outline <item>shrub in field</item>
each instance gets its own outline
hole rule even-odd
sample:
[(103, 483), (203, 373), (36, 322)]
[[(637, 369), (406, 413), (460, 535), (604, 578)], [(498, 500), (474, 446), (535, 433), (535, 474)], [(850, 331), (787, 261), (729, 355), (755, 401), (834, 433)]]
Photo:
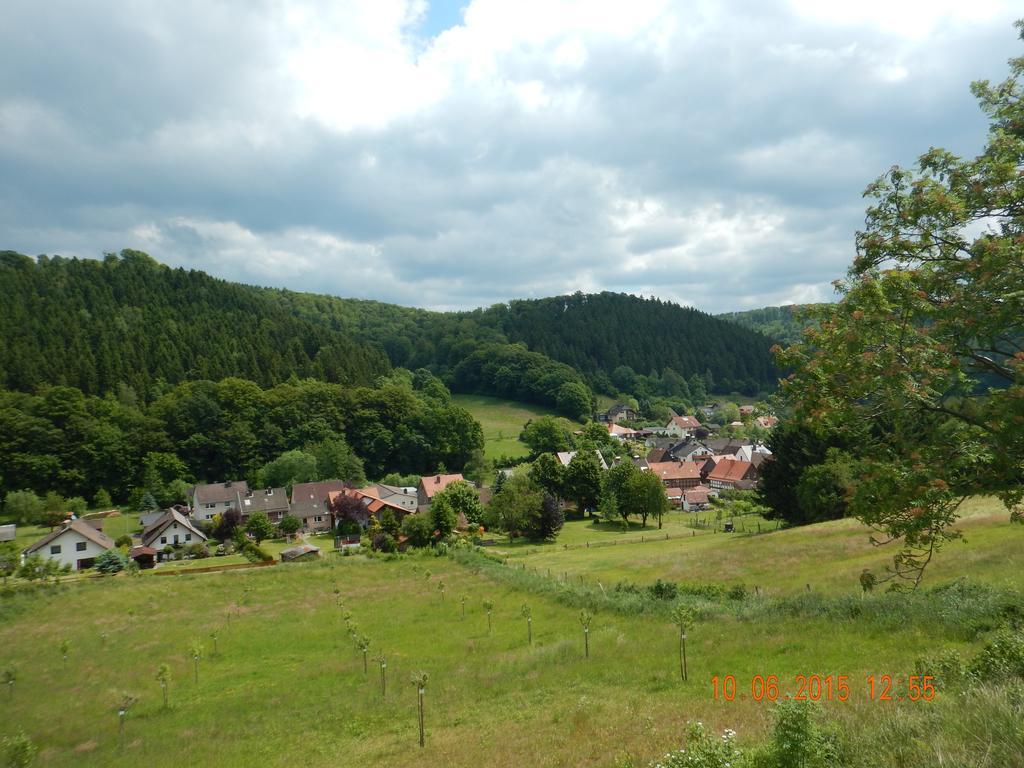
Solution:
[(915, 662), (915, 674), (919, 676), (927, 675), (933, 677), (935, 686), (940, 690), (946, 690), (954, 686), (958, 686), (966, 681), (966, 668), (959, 652), (954, 649), (950, 649), (935, 656), (918, 658)]
[(115, 545), (119, 548), (130, 548), (133, 542), (132, 537), (128, 534), (123, 534), (115, 540)]
[(972, 661), (969, 667), (969, 672), (975, 679), (985, 682), (1001, 682), (1013, 678), (1024, 678), (1024, 633), (1001, 629), (984, 647)]
[(32, 763), (39, 749), (22, 731), (13, 736), (3, 738), (3, 748), (5, 764), (11, 768), (25, 768)]
[(371, 547), (374, 551), (378, 551), (388, 553), (392, 553), (397, 552), (397, 543), (391, 534), (381, 530), (372, 536), (371, 541)]
[(661, 759), (652, 764), (651, 768), (727, 768), (738, 765), (743, 753), (735, 745), (735, 732), (727, 728), (719, 738), (711, 735), (700, 722), (689, 723), (686, 747), (667, 754)]
[(651, 597), (657, 599), (671, 601), (676, 599), (679, 591), (676, 583), (663, 581), (659, 578), (656, 582), (648, 587), (647, 590)]
[(816, 719), (816, 709), (810, 701), (780, 701), (774, 711), (774, 723), (771, 741), (751, 754), (749, 761), (751, 768), (830, 768), (837, 763), (837, 749), (835, 736), (825, 732)]

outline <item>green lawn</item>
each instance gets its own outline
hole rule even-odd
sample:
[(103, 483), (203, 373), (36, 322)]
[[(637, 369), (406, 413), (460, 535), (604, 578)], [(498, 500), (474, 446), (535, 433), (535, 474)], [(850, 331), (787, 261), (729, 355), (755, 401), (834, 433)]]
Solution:
[(529, 448), (517, 438), (527, 421), (545, 415), (557, 415), (553, 410), (540, 406), (480, 395), (452, 395), (453, 402), (467, 409), (482, 426), (485, 440), (485, 455), (488, 460), (506, 456), (515, 458), (528, 455)]
[[(117, 762), (158, 766), (178, 765), (184, 753), (201, 749), (200, 764), (223, 766), (361, 765), (422, 766), (610, 765), (630, 754), (638, 766), (678, 745), (686, 720), (699, 718), (713, 728), (735, 727), (745, 739), (764, 731), (768, 707), (746, 699), (714, 701), (710, 676), (730, 674), (745, 682), (756, 674), (779, 674), (790, 691), (797, 673), (849, 674), (861, 701), (867, 674), (881, 670), (905, 675), (922, 649), (960, 644), (938, 636), (933, 627), (907, 625), (888, 632), (867, 631), (855, 622), (778, 618), (753, 626), (727, 617), (709, 621), (690, 633), (689, 684), (678, 680), (675, 630), (662, 619), (598, 614), (591, 630), (591, 659), (584, 659), (576, 609), (487, 580), (443, 557), (392, 562), (334, 557), (321, 563), (164, 579), (119, 577), (71, 586), (60, 592), (5, 599), (0, 633), (5, 665), (15, 668), (18, 682), (11, 698), (0, 696), (0, 736), (22, 729), (41, 747), (40, 766), (102, 766)], [(335, 584), (359, 628), (388, 660), (388, 696), (382, 700), (376, 666), (367, 674), (345, 631), (333, 591)], [(415, 697), (409, 673), (422, 669), (430, 675), (426, 699), (427, 748), (417, 748)], [(124, 691), (139, 697), (127, 721), (123, 758), (119, 756), (116, 705)], [(164, 711), (154, 673), (160, 663), (171, 665), (170, 708)], [(193, 637), (206, 645), (197, 683), (185, 651)], [(534, 645), (528, 646), (521, 604), (533, 608)], [(493, 634), (488, 635), (481, 599), (494, 600)], [(63, 637), (70, 641), (70, 660), (65, 670), (57, 647)], [(465, 622), (460, 619), (460, 594), (470, 595)], [(435, 585), (442, 578), (449, 585), (444, 603)], [(834, 705), (872, 713), (866, 703)], [(218, 633), (219, 655), (211, 656), (213, 631)]]
[[(471, 568), (447, 558), (420, 554), (391, 561), (329, 554), (317, 563), (164, 578), (113, 577), (0, 596), (0, 669), (14, 668), (18, 682), (12, 692), (0, 691), (0, 738), (23, 730), (40, 748), (40, 766), (178, 765), (187, 754), (201, 766), (327, 766), (642, 766), (680, 744), (687, 720), (701, 720), (711, 729), (735, 728), (744, 746), (764, 737), (771, 707), (743, 695), (730, 702), (712, 697), (711, 676), (734, 675), (742, 693), (755, 675), (779, 675), (784, 694), (794, 692), (797, 674), (849, 675), (854, 701), (821, 705), (855, 731), (884, 717), (907, 723), (931, 705), (949, 722), (968, 715), (960, 699), (941, 690), (936, 704), (866, 702), (868, 674), (912, 675), (916, 657), (954, 648), (970, 659), (986, 638), (969, 641), (949, 628), (960, 608), (950, 614), (822, 617), (767, 610), (752, 598), (744, 611), (711, 612), (688, 632), (689, 683), (679, 681), (676, 629), (656, 614), (598, 611), (590, 633), (591, 659), (584, 659), (578, 607), (567, 592), (536, 593), (514, 569), (521, 561), (542, 575), (519, 574), (539, 582), (546, 568), (612, 584), (621, 577), (642, 584), (658, 578), (745, 584), (798, 593), (808, 580), (818, 592), (857, 594), (856, 573), (884, 557), (849, 520), (758, 535), (699, 532), (688, 538), (642, 543), (655, 529), (628, 531), (632, 544), (566, 548), (561, 544), (624, 538), (624, 533), (573, 520), (553, 546), (509, 548), (510, 567)], [(992, 500), (975, 500), (962, 523), (968, 543), (949, 545), (933, 564), (932, 582), (969, 572), (973, 580), (1024, 586), (1019, 554), (1024, 534)], [(371, 655), (386, 653), (388, 694), (383, 698), (373, 660), (368, 674), (345, 631), (343, 609), (371, 641)], [(416, 697), (408, 678), (416, 669), (428, 672), (425, 750), (417, 747)], [(116, 706), (124, 692), (139, 697), (127, 720), (124, 744), (119, 748)], [(161, 662), (171, 666), (170, 707), (164, 711), (154, 673)], [(206, 645), (197, 683), (186, 650), (194, 638)], [(528, 646), (522, 604), (532, 607), (534, 643)], [(489, 634), (482, 600), (494, 600), (493, 632)], [(891, 765), (891, 752), (868, 755), (868, 764)], [(663, 532), (688, 530), (677, 512)], [(886, 605), (881, 594), (857, 600), (858, 606)], [(71, 645), (66, 669), (58, 647), (65, 637)], [(468, 596), (465, 621), (461, 617), (461, 595)], [(216, 632), (219, 653), (213, 656), (211, 632)], [(443, 602), (437, 586), (442, 579), (447, 587)], [(948, 755), (941, 764), (964, 765)], [(899, 749), (920, 746), (901, 739)]]
[[(857, 587), (859, 574), (866, 567), (881, 576), (895, 551), (892, 546), (872, 546), (869, 530), (854, 520), (840, 520), (817, 525), (750, 535), (759, 520), (764, 531), (776, 525), (756, 518), (736, 518), (737, 527), (742, 520), (748, 532), (729, 534), (698, 531), (696, 537), (658, 541), (655, 530), (647, 532), (652, 541), (640, 544), (563, 549), (562, 544), (627, 538), (612, 527), (602, 532), (584, 521), (570, 521), (555, 544), (509, 548), (510, 555), (531, 568), (582, 575), (609, 585), (625, 579), (645, 585), (659, 578), (671, 581), (741, 583), (751, 588), (758, 586), (769, 593), (784, 594), (802, 589), (847, 592)], [(1009, 514), (996, 499), (982, 498), (967, 501), (959, 527), (964, 533), (963, 540), (948, 543), (935, 557), (926, 574), (928, 583), (970, 574), (998, 583), (1018, 580), (1022, 572), (1020, 554), (1024, 546), (1024, 526), (1010, 524)], [(677, 512), (667, 515), (666, 530), (682, 532), (686, 514)], [(627, 536), (638, 539), (642, 532), (634, 531)]]

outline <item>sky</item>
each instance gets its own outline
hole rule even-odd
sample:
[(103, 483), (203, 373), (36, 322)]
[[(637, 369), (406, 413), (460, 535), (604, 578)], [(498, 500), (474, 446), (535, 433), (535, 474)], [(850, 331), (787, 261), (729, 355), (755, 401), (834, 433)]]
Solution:
[(971, 80), (1006, 78), (1008, 58), (1024, 53), (1012, 24), (1020, 9), (999, 0), (703, 1), (618, 0), (216, 0), (5, 0), (0, 6), (0, 249), (95, 258), (126, 247), (144, 250), (161, 262), (247, 283), (438, 309), (467, 309), (522, 298), (607, 290), (661, 298), (715, 312), (828, 299), (853, 258), (854, 232), (864, 224), (864, 188), (892, 165), (909, 165), (932, 145), (967, 156), (980, 153), (988, 127), (969, 90)]

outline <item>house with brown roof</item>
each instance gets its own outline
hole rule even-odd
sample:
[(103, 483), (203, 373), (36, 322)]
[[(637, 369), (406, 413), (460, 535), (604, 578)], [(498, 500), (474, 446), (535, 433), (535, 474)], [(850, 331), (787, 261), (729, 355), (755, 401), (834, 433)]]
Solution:
[(306, 530), (313, 531), (330, 531), (333, 527), (333, 515), (330, 508), (330, 494), (345, 491), (346, 483), (340, 480), (326, 480), (317, 482), (299, 483), (293, 485), (290, 506), (290, 513), (297, 518)]
[(168, 509), (160, 518), (145, 529), (141, 536), (141, 546), (155, 549), (159, 552), (166, 546), (178, 547), (207, 541), (207, 536), (195, 526), (189, 518), (174, 509)]
[(682, 509), (685, 511), (700, 511), (706, 509), (709, 504), (709, 500), (712, 495), (717, 495), (715, 491), (705, 485), (701, 485), (685, 490), (682, 495)]
[(701, 481), (701, 465), (693, 461), (683, 462), (670, 461), (649, 463), (648, 470), (660, 478), (665, 488), (679, 488), (683, 489), (698, 486)]
[(452, 483), (465, 480), (464, 476), (460, 473), (439, 475), (422, 477), (417, 489), (417, 509), (424, 509), (430, 505), (434, 496)]
[(710, 488), (717, 490), (739, 487), (748, 487), (757, 480), (757, 473), (752, 463), (738, 460), (733, 458), (723, 458), (717, 462), (714, 468), (707, 476), (707, 482)]
[(67, 565), (76, 570), (91, 568), (99, 555), (115, 547), (114, 540), (81, 519), (73, 519), (60, 528), (32, 544), (22, 553), (25, 558), (37, 553), (45, 559), (56, 560), (62, 567)]
[(659, 431), (680, 439), (684, 439), (692, 436), (696, 430), (701, 427), (701, 423), (693, 416), (681, 416), (673, 414), (668, 424)]
[(758, 416), (755, 420), (756, 425), (764, 429), (770, 429), (777, 425), (779, 421), (777, 417), (770, 415), (765, 415), (761, 416)]
[(239, 511), (243, 522), (253, 514), (260, 511), (264, 512), (272, 523), (279, 523), (285, 515), (289, 514), (290, 506), (286, 490), (282, 488), (267, 488), (255, 491), (247, 489), (244, 493), (239, 491), (237, 495), (235, 505)]
[(190, 497), (190, 514), (195, 520), (207, 521), (212, 519), (215, 515), (220, 514), (232, 507), (237, 507), (239, 494), (245, 494), (249, 492), (247, 481), (227, 481), (222, 483), (200, 484), (191, 489)]

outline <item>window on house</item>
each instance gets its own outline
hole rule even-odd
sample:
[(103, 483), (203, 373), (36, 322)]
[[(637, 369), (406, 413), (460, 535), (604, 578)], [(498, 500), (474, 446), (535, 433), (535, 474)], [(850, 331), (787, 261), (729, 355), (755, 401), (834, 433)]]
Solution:
[(190, 533), (185, 535), (185, 541), (191, 541), (191, 535)]
[(51, 545), (50, 550), (50, 554), (52, 555), (61, 554), (61, 545)]
[(164, 536), (160, 538), (160, 543), (163, 544), (167, 544), (167, 538), (168, 537)]
[(322, 516), (315, 516), (313, 521), (319, 523), (322, 522)]
[(204, 507), (208, 509), (212, 509), (216, 507), (216, 503), (212, 503), (208, 503), (204, 504)]
[(85, 542), (77, 542), (76, 545), (76, 550), (81, 552), (82, 551), (86, 551), (87, 547), (87, 543)]

